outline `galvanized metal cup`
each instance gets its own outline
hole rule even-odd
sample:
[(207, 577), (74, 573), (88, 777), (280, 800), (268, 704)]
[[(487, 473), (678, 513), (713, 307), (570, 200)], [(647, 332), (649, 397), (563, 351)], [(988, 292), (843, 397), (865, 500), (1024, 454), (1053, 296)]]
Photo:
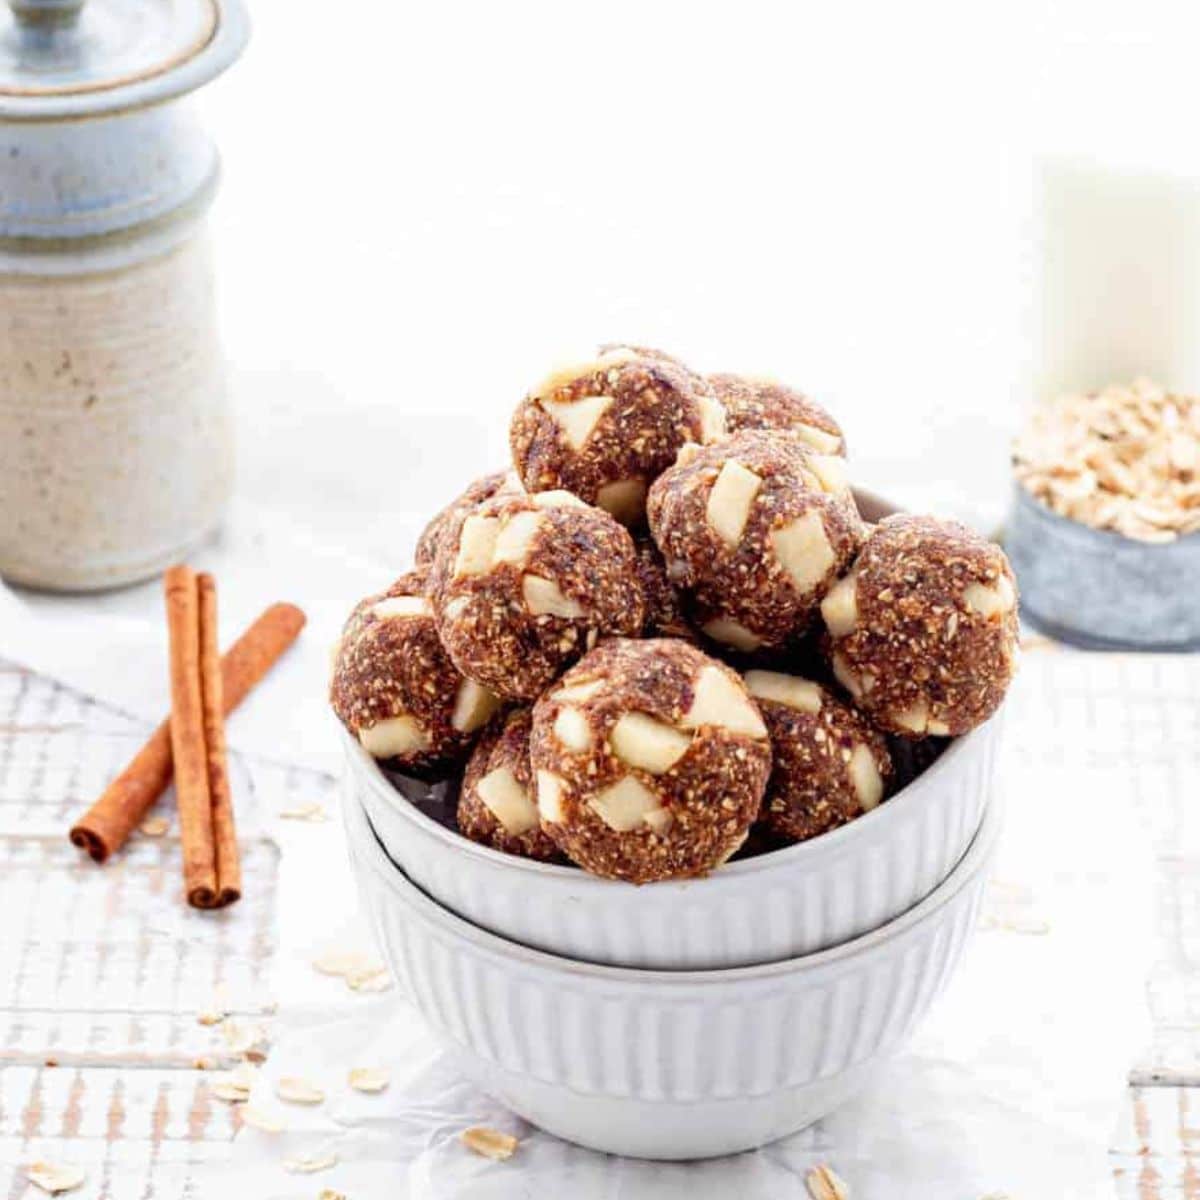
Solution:
[(1105, 650), (1170, 651), (1200, 650), (1200, 534), (1192, 534), (1168, 543), (1146, 543), (1109, 531), (1095, 529), (1052, 512), (1018, 483), (1005, 544), (1021, 589), (1021, 615), (1050, 636), (1082, 647)]

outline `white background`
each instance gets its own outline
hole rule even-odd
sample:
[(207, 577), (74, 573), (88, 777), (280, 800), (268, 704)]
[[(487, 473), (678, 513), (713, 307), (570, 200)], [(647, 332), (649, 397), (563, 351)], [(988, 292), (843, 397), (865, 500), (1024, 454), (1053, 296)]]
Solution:
[(403, 562), (412, 518), (503, 457), (508, 413), (525, 386), (556, 361), (600, 340), (631, 339), (661, 346), (706, 368), (773, 372), (823, 400), (845, 424), (858, 477), (906, 503), (998, 520), (1005, 506), (1008, 440), (1029, 390), (1036, 265), (1032, 229), (1034, 157), (1047, 151), (1186, 172), (1197, 158), (1196, 32), (1185, 5), (656, 3), (321, 3), (256, 0), (253, 41), (244, 61), (199, 100), (226, 159), (226, 184), (213, 218), (227, 349), (236, 373), (244, 493), (282, 509), (315, 487), (330, 500), (313, 534)]

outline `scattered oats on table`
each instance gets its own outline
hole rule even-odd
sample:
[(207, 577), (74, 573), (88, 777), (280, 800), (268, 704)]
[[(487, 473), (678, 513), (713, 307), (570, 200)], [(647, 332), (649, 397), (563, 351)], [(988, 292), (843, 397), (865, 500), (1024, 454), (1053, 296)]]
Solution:
[(283, 819), (314, 823), (323, 823), (329, 819), (326, 811), (320, 803), (314, 801), (300, 804), (280, 810), (278, 815)]
[(240, 1109), (241, 1119), (244, 1124), (265, 1133), (272, 1134), (278, 1134), (283, 1132), (285, 1128), (285, 1123), (279, 1115), (267, 1110), (260, 1109), (252, 1105), (247, 1104)]
[(278, 1079), (275, 1089), (277, 1095), (281, 1100), (291, 1103), (310, 1105), (317, 1105), (323, 1103), (325, 1099), (325, 1093), (320, 1087), (303, 1078), (289, 1076), (285, 1076)]
[(849, 1200), (850, 1194), (849, 1187), (833, 1169), (826, 1164), (819, 1164), (807, 1173), (805, 1182), (812, 1200)]
[(338, 1164), (339, 1160), (336, 1154), (329, 1152), (306, 1155), (300, 1155), (284, 1160), (282, 1165), (288, 1173), (307, 1174), (316, 1173), (330, 1169)]
[(484, 1127), (470, 1127), (459, 1136), (462, 1143), (475, 1153), (495, 1161), (504, 1161), (512, 1157), (519, 1144), (517, 1137), (496, 1130)]
[(238, 1056), (246, 1056), (257, 1050), (266, 1039), (265, 1031), (260, 1025), (227, 1019), (219, 1027), (228, 1052)]
[(383, 970), (383, 964), (376, 958), (359, 950), (349, 950), (331, 949), (325, 951), (316, 957), (311, 964), (314, 970), (321, 974), (342, 978), (368, 970)]
[(381, 993), (389, 990), (392, 986), (392, 980), (387, 968), (381, 964), (376, 968), (348, 974), (345, 978), (346, 985), (350, 990), (358, 993), (369, 994)]
[(240, 1103), (248, 1100), (258, 1074), (256, 1066), (244, 1061), (231, 1070), (214, 1075), (207, 1083), (209, 1092), (216, 1098), (228, 1103)]
[(25, 1176), (32, 1184), (44, 1192), (54, 1195), (74, 1190), (85, 1182), (86, 1174), (82, 1168), (73, 1164), (39, 1161), (27, 1165), (24, 1169)]
[(1015, 477), (1029, 493), (1056, 513), (1090, 526), (1148, 542), (1166, 542), (1200, 530), (1200, 397), (1172, 393), (1145, 379), (1129, 385), (1114, 385), (1096, 393), (1064, 395), (1037, 405), (1014, 447), (1013, 461)]
[(390, 1073), (384, 1068), (359, 1067), (350, 1070), (348, 1076), (348, 1084), (352, 1089), (369, 1094), (376, 1094), (386, 1090), (390, 1083)]

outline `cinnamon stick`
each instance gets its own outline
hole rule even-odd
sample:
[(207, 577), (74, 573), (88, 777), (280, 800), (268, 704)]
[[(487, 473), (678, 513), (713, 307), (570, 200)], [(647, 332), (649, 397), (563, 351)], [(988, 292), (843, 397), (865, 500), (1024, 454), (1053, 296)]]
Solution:
[(204, 740), (206, 753), (217, 893), (212, 907), (225, 907), (241, 897), (241, 870), (228, 773), (223, 711), (221, 668), (218, 645), (218, 623), (216, 583), (212, 575), (203, 572), (197, 578), (199, 602), (200, 672)]
[[(137, 754), (70, 831), (71, 842), (86, 852), (99, 864), (121, 848), (172, 779), (172, 754), (169, 718), (161, 723)], [(233, 711), (297, 637), (306, 622), (305, 614), (294, 605), (278, 602), (267, 609), (228, 650), (222, 660), (222, 711), (226, 716)]]
[(169, 636), (171, 711), (170, 725), (177, 805), (182, 847), (185, 894), (190, 905), (200, 908), (212, 908), (218, 894), (201, 687), (199, 591), (196, 573), (186, 566), (174, 566), (165, 573), (164, 584)]

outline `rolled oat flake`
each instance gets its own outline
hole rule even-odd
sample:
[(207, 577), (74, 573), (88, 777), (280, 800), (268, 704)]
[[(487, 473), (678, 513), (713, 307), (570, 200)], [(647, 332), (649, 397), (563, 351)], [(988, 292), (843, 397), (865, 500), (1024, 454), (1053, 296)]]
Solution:
[(227, 68), (244, 46), (248, 27), (241, 0), (12, 0), (0, 9), (0, 574), (12, 582), (59, 590), (93, 590), (152, 576), (204, 538), (218, 523), (230, 490), (232, 454), (229, 413), (217, 339), (210, 266), (202, 225), (218, 178), (218, 155), (209, 137), (175, 101)]

